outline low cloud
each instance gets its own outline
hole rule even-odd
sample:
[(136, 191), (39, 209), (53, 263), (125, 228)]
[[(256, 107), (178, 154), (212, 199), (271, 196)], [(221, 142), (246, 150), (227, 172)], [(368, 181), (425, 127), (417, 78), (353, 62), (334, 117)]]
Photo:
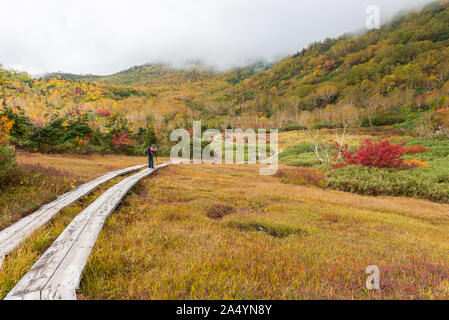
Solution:
[(181, 64), (187, 61), (199, 60), (222, 69), (245, 64), (256, 59), (274, 60), (299, 50), (311, 42), (337, 36), (349, 31), (360, 30), (365, 24), (367, 6), (379, 5), (382, 21), (388, 20), (401, 9), (425, 5), (431, 0), (287, 0), (126, 0), (1, 0), (0, 5), (2, 16), (0, 23), (0, 63), (9, 68), (27, 71), (32, 74), (59, 71), (77, 73), (110, 74), (140, 64), (158, 62)]

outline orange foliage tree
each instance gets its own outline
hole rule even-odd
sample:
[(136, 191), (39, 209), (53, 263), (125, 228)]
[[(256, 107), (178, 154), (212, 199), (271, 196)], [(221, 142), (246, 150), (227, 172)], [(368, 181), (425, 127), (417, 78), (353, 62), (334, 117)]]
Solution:
[(13, 121), (8, 119), (7, 117), (3, 116), (4, 117), (0, 117), (0, 144), (4, 144), (8, 142), (9, 136), (8, 134), (11, 129), (13, 125)]

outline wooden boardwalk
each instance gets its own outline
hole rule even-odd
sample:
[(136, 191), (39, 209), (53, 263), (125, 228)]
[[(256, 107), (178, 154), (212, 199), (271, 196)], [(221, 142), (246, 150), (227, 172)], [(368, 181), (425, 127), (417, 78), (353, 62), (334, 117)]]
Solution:
[(86, 183), (67, 193), (50, 203), (42, 206), (35, 212), (29, 215), (7, 228), (0, 232), (0, 269), (4, 257), (17, 247), (22, 241), (34, 231), (45, 224), (62, 209), (90, 193), (100, 185), (107, 181), (119, 176), (144, 168), (147, 165), (139, 165), (108, 173), (96, 179)]
[(76, 299), (76, 289), (79, 284), (84, 267), (107, 218), (115, 209), (133, 186), (159, 168), (165, 167), (169, 164), (165, 164), (152, 169), (146, 169), (134, 175), (123, 180), (109, 189), (76, 217), (51, 246), (5, 298), (7, 300), (15, 300), (30, 299), (35, 300)]

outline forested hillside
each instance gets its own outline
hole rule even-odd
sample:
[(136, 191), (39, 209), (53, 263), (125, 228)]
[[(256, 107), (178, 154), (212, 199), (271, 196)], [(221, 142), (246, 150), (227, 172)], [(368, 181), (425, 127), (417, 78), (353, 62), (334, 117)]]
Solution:
[(201, 119), (205, 126), (223, 128), (228, 127), (334, 127), (340, 125), (342, 115), (351, 115), (359, 126), (389, 125), (401, 123), (416, 134), (422, 135), (449, 130), (449, 7), (448, 1), (437, 1), (422, 10), (411, 12), (376, 30), (360, 35), (347, 35), (312, 44), (307, 48), (273, 65), (261, 62), (247, 67), (226, 72), (218, 72), (204, 67), (176, 68), (160, 64), (134, 67), (110, 76), (51, 74), (36, 80), (25, 73), (2, 70), (1, 91), (3, 115), (14, 122), (10, 130), (11, 142), (18, 147), (30, 151), (57, 152), (101, 152), (140, 153), (148, 141), (167, 141), (169, 132), (176, 127), (190, 128), (192, 121)]
[(447, 114), (449, 87), (449, 10), (447, 1), (440, 1), (427, 6), (421, 11), (416, 11), (395, 20), (379, 30), (372, 31), (360, 36), (346, 35), (339, 38), (312, 44), (306, 49), (285, 59), (266, 72), (257, 74), (225, 92), (228, 100), (241, 106), (243, 113), (257, 111), (277, 124), (285, 125), (294, 119), (299, 122), (310, 116), (309, 112), (300, 113), (305, 110), (312, 111), (316, 121), (329, 122), (330, 113), (341, 107), (359, 108), (368, 124), (379, 124), (401, 121), (415, 111), (422, 110), (440, 110), (439, 114), (435, 114), (436, 125), (447, 126)]

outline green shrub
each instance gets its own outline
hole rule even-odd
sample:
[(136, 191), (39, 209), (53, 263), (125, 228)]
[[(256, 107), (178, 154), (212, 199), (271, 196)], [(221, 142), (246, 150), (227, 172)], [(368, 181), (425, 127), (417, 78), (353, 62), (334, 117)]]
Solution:
[(289, 124), (283, 127), (279, 128), (279, 132), (285, 132), (294, 131), (303, 130), (307, 128), (301, 125), (295, 124)]
[(293, 166), (302, 167), (311, 167), (316, 166), (322, 164), (318, 159), (313, 151), (314, 147), (313, 143), (302, 143), (293, 146), (289, 146), (285, 151), (281, 153), (279, 157), (279, 161), (284, 164)]
[(401, 114), (379, 114), (377, 115), (376, 115), (371, 119), (371, 124), (370, 122), (368, 118), (364, 118), (362, 124), (363, 127), (369, 127), (372, 123), (372, 126), (387, 126), (402, 123), (406, 120), (406, 116)]
[(226, 224), (230, 227), (238, 229), (239, 230), (248, 232), (249, 231), (263, 232), (274, 238), (285, 238), (291, 235), (295, 235), (300, 236), (306, 233), (306, 231), (300, 228), (292, 226), (281, 224), (267, 222), (245, 221), (239, 222), (241, 221), (231, 221)]
[(287, 156), (292, 154), (297, 155), (303, 153), (308, 153), (313, 151), (314, 149), (314, 145), (311, 143), (303, 143), (287, 147), (285, 151), (280, 155), (283, 156)]
[(2, 185), (6, 184), (11, 174), (11, 173), (16, 166), (16, 162), (14, 149), (12, 147), (8, 146), (1, 146), (0, 144), (0, 185)]
[(430, 200), (432, 201), (445, 203), (449, 202), (449, 183), (442, 183), (438, 184), (433, 177), (416, 173), (420, 172), (407, 171), (391, 172), (387, 169), (367, 168), (356, 166), (349, 166), (336, 170), (330, 171), (327, 180), (327, 186), (331, 188), (343, 191), (375, 196), (381, 195), (402, 196), (412, 197)]
[(321, 164), (321, 163), (314, 154), (304, 154), (304, 155), (297, 157), (285, 157), (282, 159), (282, 163), (286, 165), (298, 167), (302, 167), (309, 168), (317, 166)]

